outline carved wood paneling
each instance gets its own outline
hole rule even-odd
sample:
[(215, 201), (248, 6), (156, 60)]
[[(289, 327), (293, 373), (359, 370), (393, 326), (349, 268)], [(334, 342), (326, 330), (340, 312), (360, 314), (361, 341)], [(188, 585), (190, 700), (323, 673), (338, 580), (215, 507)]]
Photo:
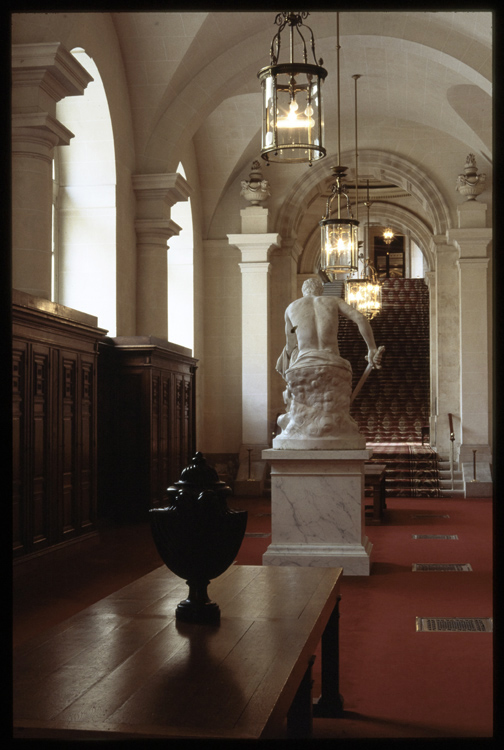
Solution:
[(77, 431), (76, 378), (77, 362), (66, 354), (62, 358), (62, 463), (62, 481), (61, 514), (63, 535), (68, 538), (76, 529), (75, 507), (76, 503), (77, 469)]
[(192, 408), (196, 360), (178, 351), (176, 346), (146, 337), (129, 337), (125, 339), (107, 339), (100, 344), (98, 364), (99, 372), (98, 381), (101, 415), (98, 438), (99, 445), (116, 445), (116, 451), (108, 451), (107, 461), (99, 448), (99, 508), (103, 514), (117, 519), (140, 518), (146, 520), (149, 507), (163, 507), (168, 499), (167, 488), (180, 478), (180, 474), (191, 458), (195, 441), (194, 430), (194, 414)]
[(96, 525), (96, 457), (97, 399), (96, 376), (97, 343), (106, 332), (88, 322), (89, 317), (75, 312), (66, 308), (16, 292), (14, 296), (13, 316), (13, 551), (15, 556), (29, 555), (92, 531)]
[(13, 435), (13, 549), (16, 554), (24, 554), (27, 542), (25, 499), (28, 468), (27, 461), (28, 456), (24, 448), (27, 441), (26, 408), (26, 379), (27, 343), (19, 342), (13, 348), (12, 355), (13, 373), (12, 384), (13, 388), (12, 401)]

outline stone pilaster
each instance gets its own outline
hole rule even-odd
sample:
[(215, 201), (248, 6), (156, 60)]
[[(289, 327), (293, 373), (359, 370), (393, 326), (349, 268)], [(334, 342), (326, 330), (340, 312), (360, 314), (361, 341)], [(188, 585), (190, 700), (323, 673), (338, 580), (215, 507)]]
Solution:
[(455, 433), (454, 452), (457, 453), (461, 440), (460, 359), (459, 354), (460, 350), (459, 303), (457, 255), (456, 249), (448, 245), (445, 238), (436, 237), (435, 294), (431, 296), (431, 308), (435, 303), (435, 323), (431, 320), (431, 333), (435, 338), (435, 342), (431, 342), (431, 346), (436, 345), (436, 359), (431, 364), (431, 371), (436, 380), (436, 403), (437, 409), (436, 448), (440, 455), (449, 456), (452, 447), (450, 438), (449, 415), (451, 413)]
[[(261, 450), (269, 446), (271, 437), (268, 412), (270, 363), (268, 354), (269, 350), (269, 290), (270, 268), (269, 255), (272, 249), (280, 244), (280, 238), (278, 234), (264, 232), (228, 235), (229, 242), (241, 251), (241, 260), (239, 264), (242, 281), (242, 446), (240, 458), (240, 469), (235, 490), (239, 493), (262, 491), (264, 476), (264, 465), (261, 459)], [(254, 228), (254, 224), (249, 222), (249, 213), (256, 212), (259, 207), (252, 206), (242, 211), (242, 224), (249, 229)], [(253, 451), (250, 471), (254, 476), (249, 476), (249, 463), (247, 453), (249, 449)], [(264, 208), (261, 212), (259, 229), (264, 229)]]
[(189, 185), (179, 173), (169, 174), (134, 175), (132, 179), (137, 201), (137, 217), (135, 223), (137, 238), (137, 310), (136, 321), (137, 335), (151, 335), (167, 340), (168, 330), (168, 267), (167, 256), (169, 239), (180, 232), (181, 228), (170, 219), (170, 209), (176, 202), (187, 200), (191, 192)]
[(14, 45), (12, 52), (12, 263), (13, 287), (37, 297), (51, 298), (52, 209), (52, 167), (53, 151), (56, 146), (68, 145), (74, 135), (56, 119), (56, 103), (67, 96), (82, 95), (92, 78), (74, 57), (59, 43)]
[(449, 238), (458, 250), (460, 322), (460, 361), (461, 443), (459, 460), (461, 464), (472, 460), (474, 448), (478, 451), (477, 461), (491, 463), (489, 414), (491, 386), (489, 320), (488, 297), (488, 249), (491, 238), (491, 229), (468, 227), (449, 231)]
[(437, 333), (437, 296), (436, 271), (429, 271), (425, 273), (425, 281), (429, 289), (429, 319), (430, 323), (429, 336), (430, 347), (429, 351), (430, 367), (430, 406), (429, 429), (429, 437), (431, 446), (437, 447), (437, 427), (438, 413), (437, 409), (438, 395), (438, 385), (437, 371), (438, 351), (437, 344), (438, 340)]

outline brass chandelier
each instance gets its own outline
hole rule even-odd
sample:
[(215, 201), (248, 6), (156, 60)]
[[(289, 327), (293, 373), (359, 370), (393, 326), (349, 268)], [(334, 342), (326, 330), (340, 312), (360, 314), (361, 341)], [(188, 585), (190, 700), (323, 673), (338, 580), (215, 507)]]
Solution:
[[(261, 155), (267, 162), (300, 163), (307, 162), (311, 165), (313, 161), (323, 158), (326, 153), (323, 142), (322, 84), (328, 73), (322, 66), (323, 60), (316, 61), (313, 31), (302, 23), (310, 13), (283, 12), (276, 15), (275, 22), (279, 28), (272, 40), (270, 51), (271, 64), (261, 69), (257, 75), (261, 82), (263, 100), (262, 111), (262, 132)], [(288, 63), (279, 63), (282, 33), (288, 25), (290, 29), (290, 59)], [(303, 62), (294, 62), (294, 37), (295, 31), (302, 42), (303, 52)], [(307, 59), (307, 46), (301, 30), (302, 26), (310, 32), (310, 44), (315, 64), (308, 64)]]
[(384, 229), (383, 234), (383, 239), (387, 245), (390, 245), (393, 240), (395, 237), (395, 235), (393, 231), (390, 227), (388, 227)]

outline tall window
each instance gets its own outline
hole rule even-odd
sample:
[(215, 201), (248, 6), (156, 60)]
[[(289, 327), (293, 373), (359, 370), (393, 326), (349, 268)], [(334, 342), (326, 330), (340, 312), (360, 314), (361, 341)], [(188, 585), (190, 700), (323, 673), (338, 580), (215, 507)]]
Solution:
[[(173, 236), (168, 242), (168, 340), (172, 342), (194, 350), (194, 308), (193, 249), (193, 231), (191, 203), (189, 198), (187, 201), (176, 203), (171, 210), (171, 219), (182, 228), (178, 236)], [(177, 172), (186, 177), (182, 164), (178, 165)]]
[(59, 244), (58, 237), (59, 222), (58, 205), (59, 183), (59, 150), (55, 148), (52, 166), (52, 232), (51, 255), (51, 301), (55, 302), (59, 302), (58, 284), (58, 248)]
[(57, 104), (57, 117), (74, 135), (69, 145), (55, 149), (55, 188), (57, 200), (54, 204), (54, 301), (98, 317), (98, 325), (108, 330), (110, 336), (116, 336), (116, 175), (114, 143), (109, 108), (101, 77), (93, 60), (81, 49), (75, 49), (71, 52), (93, 78), (82, 96), (67, 97)]

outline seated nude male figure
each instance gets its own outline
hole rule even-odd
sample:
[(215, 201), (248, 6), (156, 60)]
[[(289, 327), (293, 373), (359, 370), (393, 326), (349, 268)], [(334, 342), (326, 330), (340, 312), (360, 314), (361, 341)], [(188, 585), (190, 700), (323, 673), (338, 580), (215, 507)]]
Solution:
[(302, 288), (303, 297), (292, 302), (285, 311), (286, 345), (278, 361), (276, 369), (285, 377), (285, 371), (301, 358), (308, 364), (309, 360), (314, 362), (320, 359), (321, 363), (329, 363), (339, 358), (338, 335), (339, 313), (355, 322), (368, 347), (367, 361), (375, 367), (379, 367), (379, 357), (372, 329), (366, 317), (338, 297), (322, 296), (323, 288), (322, 281), (316, 276), (305, 281)]

